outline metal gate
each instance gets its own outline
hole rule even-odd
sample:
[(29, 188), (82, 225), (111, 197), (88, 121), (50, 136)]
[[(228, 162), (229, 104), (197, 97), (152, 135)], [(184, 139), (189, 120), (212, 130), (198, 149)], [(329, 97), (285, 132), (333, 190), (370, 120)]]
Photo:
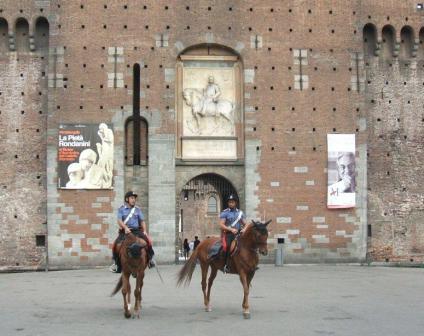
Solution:
[(210, 174), (203, 174), (196, 177), (191, 180), (183, 187), (183, 191), (188, 191), (194, 192), (195, 197), (201, 197), (213, 191), (218, 191), (221, 197), (222, 209), (226, 208), (226, 201), (227, 197), (231, 194), (235, 195), (238, 199), (238, 195), (235, 189), (229, 181), (222, 177), (218, 175), (209, 173)]

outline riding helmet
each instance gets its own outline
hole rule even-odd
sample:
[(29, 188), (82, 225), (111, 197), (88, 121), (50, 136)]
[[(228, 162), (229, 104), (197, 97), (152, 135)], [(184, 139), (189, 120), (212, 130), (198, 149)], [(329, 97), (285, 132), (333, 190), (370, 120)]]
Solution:
[(236, 196), (232, 194), (230, 194), (227, 199), (227, 202), (231, 200), (233, 200), (237, 202), (238, 200)]
[(125, 195), (124, 199), (127, 200), (129, 197), (134, 196), (136, 198), (139, 196), (132, 191), (128, 191)]

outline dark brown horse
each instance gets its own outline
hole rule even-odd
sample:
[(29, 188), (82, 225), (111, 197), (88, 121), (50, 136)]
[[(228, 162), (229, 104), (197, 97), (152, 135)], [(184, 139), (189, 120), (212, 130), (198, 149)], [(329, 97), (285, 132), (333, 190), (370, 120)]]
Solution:
[[(258, 252), (264, 255), (268, 253), (267, 246), (267, 242), (268, 234), (267, 225), (272, 221), (270, 220), (265, 223), (252, 221), (252, 223), (238, 239), (238, 246), (230, 261), (231, 274), (239, 274), (240, 280), (243, 286), (244, 293), (244, 297), (242, 305), (244, 318), (250, 318), (248, 298), (250, 284), (257, 268), (258, 260)], [(209, 259), (208, 254), (209, 250), (220, 238), (208, 238), (201, 242), (178, 274), (178, 286), (184, 282), (187, 286), (190, 282), (196, 265), (197, 260), (199, 260), (202, 273), (202, 280), (201, 282), (204, 299), (205, 311), (211, 312), (210, 298), (211, 288), (218, 270), (223, 270), (225, 263), (225, 258)], [(207, 277), (210, 266), (211, 271), (207, 284)]]
[(147, 266), (147, 243), (142, 239), (132, 233), (128, 233), (125, 238), (119, 251), (119, 255), (122, 267), (122, 273), (120, 279), (112, 293), (111, 296), (115, 295), (122, 287), (122, 291), (124, 302), (124, 314), (126, 318), (131, 318), (131, 308), (130, 299), (131, 295), (130, 276), (133, 275), (136, 279), (136, 286), (134, 291), (135, 301), (134, 312), (133, 319), (135, 316), (140, 317), (141, 303), (141, 294), (146, 266)]

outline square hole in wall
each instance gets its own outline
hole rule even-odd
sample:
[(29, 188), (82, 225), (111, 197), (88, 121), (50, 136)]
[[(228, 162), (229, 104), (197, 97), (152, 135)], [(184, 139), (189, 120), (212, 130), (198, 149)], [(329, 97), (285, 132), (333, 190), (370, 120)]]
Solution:
[(45, 247), (46, 245), (46, 236), (44, 235), (36, 235), (36, 246), (39, 247)]

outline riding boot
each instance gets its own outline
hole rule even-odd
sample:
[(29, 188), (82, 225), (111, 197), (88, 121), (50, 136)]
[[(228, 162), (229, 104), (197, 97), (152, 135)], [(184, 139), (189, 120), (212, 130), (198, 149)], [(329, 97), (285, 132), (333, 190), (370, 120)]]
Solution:
[(229, 257), (230, 253), (229, 248), (226, 252), (225, 259), (225, 264), (223, 270), (224, 273), (228, 273), (230, 272), (229, 261)]
[(123, 230), (120, 230), (118, 236), (115, 240), (113, 244), (112, 251), (112, 258), (114, 262), (114, 264), (110, 266), (110, 271), (114, 273), (121, 273), (121, 265), (119, 255), (119, 251), (121, 244), (124, 239), (124, 234)]
[(152, 246), (148, 246), (147, 252), (148, 258), (148, 267), (151, 268), (155, 267), (156, 265), (155, 261), (153, 260), (154, 252)]
[(113, 248), (112, 253), (112, 257), (113, 263), (109, 268), (110, 271), (114, 273), (117, 273), (118, 265), (117, 267), (117, 262), (118, 256)]
[(122, 268), (119, 256), (117, 255), (116, 254), (115, 263), (117, 267), (116, 268), (116, 273), (120, 273), (122, 272)]

